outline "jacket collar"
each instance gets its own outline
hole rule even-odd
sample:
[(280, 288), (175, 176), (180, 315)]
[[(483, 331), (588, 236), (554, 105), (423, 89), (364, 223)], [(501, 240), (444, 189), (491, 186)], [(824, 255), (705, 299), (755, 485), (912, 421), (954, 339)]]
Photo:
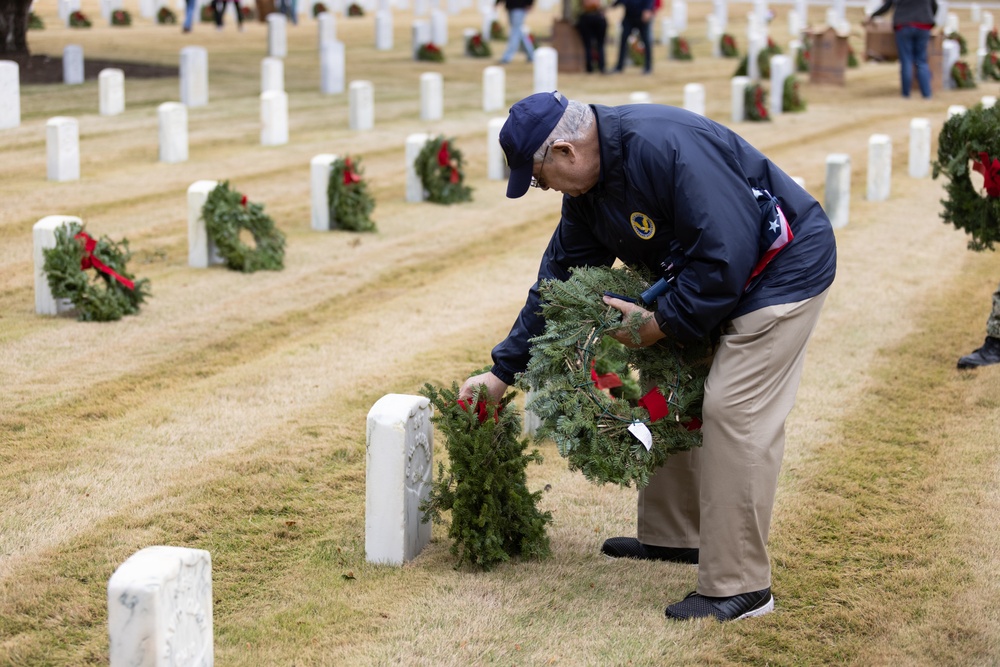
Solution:
[(599, 185), (602, 196), (611, 197), (619, 201), (624, 201), (625, 184), (623, 163), (624, 159), (621, 142), (621, 121), (619, 108), (600, 105), (591, 105), (594, 111), (598, 128), (599, 145), (601, 164), (601, 171), (599, 179)]

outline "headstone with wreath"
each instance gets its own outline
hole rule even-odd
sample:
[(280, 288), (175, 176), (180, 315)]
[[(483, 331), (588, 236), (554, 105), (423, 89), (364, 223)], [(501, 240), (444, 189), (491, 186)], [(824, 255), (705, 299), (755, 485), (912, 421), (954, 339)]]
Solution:
[[(189, 188), (189, 265), (205, 268), (219, 257), (228, 269), (247, 273), (263, 270), (280, 270), (284, 268), (285, 236), (265, 212), (263, 205), (249, 201), (247, 196), (231, 188), (227, 180), (217, 183), (210, 189), (211, 181), (198, 181)], [(203, 194), (204, 202), (199, 212), (191, 210)], [(243, 241), (244, 231), (252, 240), (252, 245)], [(199, 217), (192, 221), (195, 214)]]
[(731, 78), (730, 82), (731, 94), (731, 118), (732, 122), (743, 122), (746, 118), (746, 111), (745, 104), (747, 87), (750, 83), (750, 78), (747, 76), (736, 76)]
[[(314, 188), (322, 187), (323, 198), (321, 205), (325, 207), (328, 229), (336, 229), (359, 232), (376, 231), (376, 225), (371, 216), (375, 203), (368, 191), (363, 175), (362, 161), (360, 157), (347, 155), (343, 157), (333, 156), (327, 170), (327, 177), (325, 183), (319, 184), (319, 169), (314, 157)], [(314, 195), (314, 203), (320, 204), (318, 196)]]
[(425, 200), (425, 191), (419, 174), (416, 168), (416, 161), (428, 140), (430, 139), (430, 135), (425, 133), (415, 133), (409, 135), (406, 140), (405, 147), (406, 173), (406, 187), (405, 200), (412, 203), (421, 202)]
[(193, 183), (187, 190), (188, 228), (188, 265), (193, 268), (206, 268), (224, 263), (216, 246), (207, 231), (203, 214), (204, 205), (209, 195), (218, 185), (218, 181), (201, 180)]
[(427, 139), (414, 160), (414, 169), (420, 180), (423, 192), (423, 199), (438, 204), (451, 204), (472, 200), (472, 189), (465, 184), (462, 152), (455, 147), (453, 139), (439, 135)]

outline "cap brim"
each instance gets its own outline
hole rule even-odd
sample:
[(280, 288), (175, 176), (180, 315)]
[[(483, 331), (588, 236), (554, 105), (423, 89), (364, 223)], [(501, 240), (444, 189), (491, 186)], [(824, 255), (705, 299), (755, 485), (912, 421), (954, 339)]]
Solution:
[(508, 181), (506, 196), (509, 198), (518, 198), (526, 194), (530, 186), (533, 174), (534, 161), (529, 161), (524, 165), (515, 169), (511, 169)]

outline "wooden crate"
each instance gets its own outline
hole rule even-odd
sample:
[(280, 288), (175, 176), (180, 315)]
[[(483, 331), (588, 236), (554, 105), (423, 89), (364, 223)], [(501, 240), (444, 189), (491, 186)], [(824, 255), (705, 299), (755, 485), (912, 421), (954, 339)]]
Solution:
[(845, 85), (846, 81), (845, 77), (848, 57), (848, 43), (847, 36), (838, 34), (832, 27), (816, 31), (810, 33), (811, 46), (810, 51), (810, 84), (822, 84)]
[(583, 43), (578, 31), (572, 23), (564, 19), (555, 19), (553, 23), (552, 46), (558, 53), (558, 61), (557, 72), (576, 73), (585, 71), (585, 63)]

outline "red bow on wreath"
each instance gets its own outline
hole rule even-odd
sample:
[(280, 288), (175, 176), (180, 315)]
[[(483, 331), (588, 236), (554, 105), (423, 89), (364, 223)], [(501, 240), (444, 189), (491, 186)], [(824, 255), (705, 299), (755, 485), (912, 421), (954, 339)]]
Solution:
[(345, 168), (343, 176), (343, 183), (345, 186), (359, 183), (361, 179), (359, 175), (353, 171), (351, 159), (349, 157), (345, 159)]
[[(488, 417), (487, 405), (485, 401), (481, 400), (477, 402), (475, 407), (478, 420), (480, 424), (484, 423)], [(464, 411), (469, 411), (469, 405), (465, 400), (459, 399), (457, 402)], [(494, 413), (494, 419), (495, 423), (499, 423), (499, 406)]]
[(762, 119), (766, 119), (768, 116), (768, 112), (766, 108), (762, 103), (763, 97), (763, 93), (762, 89), (758, 87), (755, 92), (755, 97), (754, 101), (757, 112)]
[(84, 250), (85, 254), (81, 260), (81, 270), (85, 270), (94, 268), (116, 279), (124, 286), (130, 290), (134, 290), (134, 282), (121, 275), (105, 264), (95, 256), (93, 252), (97, 245), (97, 241), (85, 232), (81, 231), (76, 234), (74, 238), (84, 242)]
[(989, 155), (985, 152), (979, 152), (979, 161), (974, 161), (973, 165), (973, 169), (984, 176), (984, 186), (989, 197), (994, 198), (1000, 197), (1000, 159), (994, 158), (990, 161)]
[(597, 388), (601, 390), (614, 388), (624, 386), (619, 376), (614, 372), (598, 375), (596, 371), (596, 362), (592, 361), (591, 366), (591, 378)]
[(242, 195), (241, 200), (241, 205), (245, 208), (246, 208), (248, 201), (248, 199), (246, 195)]
[(448, 147), (448, 141), (443, 141), (437, 157), (438, 165), (443, 168), (446, 167), (450, 168), (450, 173), (449, 180), (451, 184), (457, 184), (459, 181), (459, 174), (457, 169), (452, 162)]

